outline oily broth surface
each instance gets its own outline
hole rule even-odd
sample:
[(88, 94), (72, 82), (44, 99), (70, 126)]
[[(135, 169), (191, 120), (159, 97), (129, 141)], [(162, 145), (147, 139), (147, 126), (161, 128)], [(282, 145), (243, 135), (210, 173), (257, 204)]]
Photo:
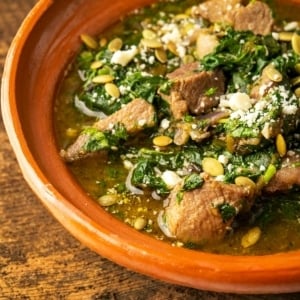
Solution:
[[(277, 218), (263, 229), (263, 233), (258, 243), (251, 247), (244, 249), (241, 245), (241, 237), (256, 224), (244, 224), (242, 221), (240, 227), (236, 228), (233, 234), (229, 234), (222, 242), (211, 244), (200, 245), (196, 247), (193, 245), (186, 245), (193, 248), (208, 252), (237, 255), (261, 255), (284, 251), (294, 250), (300, 248), (300, 225), (298, 220), (281, 220)], [(124, 188), (123, 183), (125, 180), (128, 172), (124, 167), (121, 159), (114, 155), (109, 157), (105, 155), (100, 154), (69, 164), (68, 167), (80, 184), (95, 201), (101, 196), (105, 194), (108, 189), (114, 189), (122, 191)], [(87, 117), (80, 113), (73, 105), (74, 96), (79, 89), (81, 82), (76, 69), (75, 62), (72, 67), (63, 80), (58, 90), (54, 112), (55, 133), (57, 138), (58, 148), (62, 149), (71, 144), (82, 129), (83, 125), (91, 125), (96, 119)], [(156, 238), (178, 246), (182, 246), (182, 244), (169, 239), (162, 233), (157, 224), (157, 217), (159, 212), (163, 207), (163, 201), (154, 200), (149, 193), (141, 196), (126, 195), (121, 197), (117, 204), (111, 206), (105, 209), (130, 226), (133, 226), (134, 222), (138, 217), (142, 217), (148, 220), (148, 225), (144, 228), (143, 232)], [(122, 24), (118, 23), (104, 34), (109, 36), (123, 30)], [(148, 147), (149, 141), (144, 135), (140, 140)], [(282, 9), (277, 11), (283, 10), (286, 18), (287, 11), (291, 11), (293, 15), (296, 11), (290, 8), (288, 10)]]

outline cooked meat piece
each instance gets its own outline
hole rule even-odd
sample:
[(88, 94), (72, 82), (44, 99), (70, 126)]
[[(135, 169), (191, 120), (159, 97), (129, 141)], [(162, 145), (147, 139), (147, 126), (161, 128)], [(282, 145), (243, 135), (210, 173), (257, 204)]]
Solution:
[(253, 32), (258, 35), (266, 35), (271, 33), (272, 27), (274, 23), (274, 20), (272, 16), (272, 12), (268, 5), (260, 1), (255, 1), (250, 3), (245, 7), (241, 7), (236, 10), (234, 17), (234, 26), (235, 30), (242, 31), (247, 31), (249, 30)]
[(163, 94), (161, 93), (162, 98), (169, 103), (171, 113), (173, 117), (173, 118), (177, 120), (182, 118), (184, 115), (188, 113), (188, 111), (187, 102), (181, 98), (181, 96), (179, 92), (175, 91), (171, 91), (170, 95)]
[(208, 19), (210, 22), (215, 23), (222, 23), (233, 24), (234, 14), (236, 9), (238, 9), (241, 5), (241, 0), (210, 0), (203, 3), (202, 3), (196, 7), (193, 11), (194, 15), (203, 17), (204, 19)]
[(155, 124), (155, 111), (153, 106), (143, 99), (134, 99), (120, 110), (116, 112), (104, 119), (99, 120), (98, 122), (94, 123), (93, 127), (94, 127), (101, 131), (110, 130), (112, 126), (118, 123), (122, 123), (126, 129), (129, 134), (133, 134), (140, 131), (145, 128), (153, 127)]
[[(134, 99), (129, 103), (118, 111), (104, 119), (102, 119), (93, 124), (93, 128), (94, 128), (102, 132), (111, 130), (116, 124), (120, 123), (124, 125), (126, 129), (128, 134), (133, 134), (143, 130), (145, 128), (153, 127), (155, 124), (155, 111), (153, 106), (146, 101), (142, 99)], [(65, 150), (61, 150), (60, 154), (64, 159), (66, 161), (71, 162), (85, 157), (91, 154), (87, 152), (84, 148), (90, 137), (88, 134), (82, 133), (84, 134), (80, 134), (76, 141)]]
[(283, 165), (281, 169), (277, 171), (273, 178), (271, 180), (264, 188), (264, 192), (268, 193), (281, 192), (287, 191), (289, 190), (294, 186), (300, 186), (300, 155), (296, 155), (292, 157), (288, 157), (283, 163)]
[(242, 31), (246, 31), (250, 30), (256, 34), (262, 35), (266, 35), (270, 33), (273, 25), (274, 24), (274, 20), (272, 16), (272, 12), (268, 5), (260, 1), (251, 1), (246, 7), (242, 5), (240, 0), (210, 0), (201, 4), (194, 9), (193, 13), (202, 17), (208, 20), (213, 23), (225, 23), (233, 26), (235, 30)]
[(171, 99), (170, 103), (176, 103), (175, 99), (181, 99), (186, 101), (189, 111), (193, 114), (197, 115), (208, 112), (214, 107), (218, 105), (219, 101), (218, 97), (224, 93), (225, 89), (225, 78), (222, 71), (218, 70), (214, 71), (198, 71), (198, 62), (186, 64), (168, 74), (168, 77), (173, 83), (171, 90)]
[(166, 225), (171, 235), (175, 236), (179, 240), (183, 242), (191, 242), (195, 243), (210, 242), (222, 239), (230, 228), (234, 218), (234, 215), (228, 219), (224, 220), (219, 209), (220, 206), (226, 204), (235, 209), (235, 214), (245, 209), (249, 209), (252, 205), (254, 197), (254, 193), (248, 187), (244, 187), (209, 180), (204, 183), (202, 187), (194, 190), (183, 192), (182, 200), (178, 200), (178, 192), (180, 192), (181, 186), (176, 186), (169, 196), (169, 203), (165, 210), (165, 219)]

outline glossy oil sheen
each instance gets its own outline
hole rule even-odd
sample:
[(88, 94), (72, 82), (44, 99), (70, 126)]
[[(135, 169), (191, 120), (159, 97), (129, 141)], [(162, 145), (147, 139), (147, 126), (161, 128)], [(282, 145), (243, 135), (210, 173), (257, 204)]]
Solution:
[[(121, 15), (135, 8), (153, 2), (138, 0), (127, 1), (119, 0), (112, 1), (104, 0), (59, 0), (40, 0), (21, 26), (13, 42), (8, 55), (3, 77), (1, 97), (3, 119), (12, 145), (25, 178), (31, 187), (51, 213), (77, 238), (86, 245), (103, 256), (131, 269), (169, 282), (206, 290), (241, 293), (272, 293), (300, 291), (300, 251), (263, 256), (234, 256), (210, 254), (174, 247), (146, 236), (123, 224), (107, 213), (91, 200), (78, 185), (59, 156), (55, 142), (52, 123), (53, 105), (57, 84), (62, 77), (62, 73), (81, 44), (78, 37), (83, 31), (93, 35), (110, 25)], [(299, 0), (282, 1), (282, 3), (293, 3), (300, 6)]]

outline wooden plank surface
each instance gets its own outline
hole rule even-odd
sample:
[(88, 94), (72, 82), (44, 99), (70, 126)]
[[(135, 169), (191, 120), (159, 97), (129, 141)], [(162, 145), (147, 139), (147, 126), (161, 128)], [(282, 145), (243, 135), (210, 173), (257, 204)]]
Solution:
[[(42, 205), (26, 184), (21, 174), (14, 155), (10, 146), (1, 119), (0, 124), (0, 299), (154, 299), (203, 299), (214, 300), (218, 299), (231, 300), (243, 299), (252, 300), (262, 299), (289, 300), (300, 299), (300, 294), (278, 295), (242, 295), (220, 294), (192, 289), (169, 284), (143, 276), (119, 266), (105, 259), (83, 246), (64, 229), (49, 213)], [(4, 60), (11, 40), (22, 20), (34, 4), (36, 0), (0, 0), (0, 76), (2, 76)]]

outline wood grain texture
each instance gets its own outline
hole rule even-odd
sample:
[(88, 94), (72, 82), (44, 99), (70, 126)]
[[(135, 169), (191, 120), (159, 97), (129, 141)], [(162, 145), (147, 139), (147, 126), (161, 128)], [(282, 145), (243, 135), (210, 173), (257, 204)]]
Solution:
[[(292, 300), (300, 299), (300, 294), (278, 295), (238, 295), (211, 293), (164, 283), (133, 272), (117, 265), (89, 250), (72, 237), (47, 211), (28, 187), (21, 174), (14, 155), (8, 141), (2, 121), (0, 121), (0, 299), (150, 299), (180, 299), (235, 300), (239, 299), (255, 300), (259, 299)], [(36, 1), (32, 0), (0, 0), (0, 75), (2, 75), (4, 59), (13, 36), (24, 17)]]

